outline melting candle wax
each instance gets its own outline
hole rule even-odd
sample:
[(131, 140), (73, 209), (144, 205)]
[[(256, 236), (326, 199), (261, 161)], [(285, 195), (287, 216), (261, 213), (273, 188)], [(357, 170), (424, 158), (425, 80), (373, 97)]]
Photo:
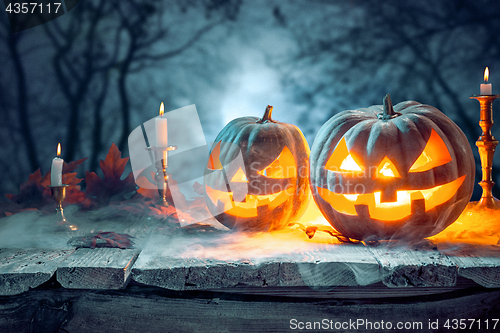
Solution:
[(64, 161), (63, 159), (59, 157), (61, 153), (61, 146), (59, 142), (57, 150), (57, 156), (52, 160), (51, 173), (51, 185), (54, 186), (62, 186), (62, 170)]
[(168, 145), (168, 135), (167, 118), (164, 118), (164, 104), (162, 101), (160, 108), (160, 116), (155, 118), (156, 140), (156, 147), (167, 147)]
[(489, 75), (489, 71), (488, 67), (486, 67), (484, 73), (484, 83), (480, 85), (480, 94), (483, 95), (492, 95), (492, 85), (491, 83), (487, 83), (488, 81)]

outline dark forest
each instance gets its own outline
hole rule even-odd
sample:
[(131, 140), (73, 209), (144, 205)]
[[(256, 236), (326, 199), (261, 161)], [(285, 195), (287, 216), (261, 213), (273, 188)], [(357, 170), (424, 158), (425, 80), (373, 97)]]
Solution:
[[(351, 1), (304, 0), (278, 1), (207, 0), (198, 1), (87, 0), (78, 3), (71, 11), (52, 21), (18, 32), (12, 32), (6, 12), (1, 16), (0, 29), (0, 76), (1, 194), (16, 193), (29, 174), (40, 168), (43, 174), (48, 172), (59, 141), (62, 145), (64, 158), (67, 162), (87, 157), (81, 171), (97, 171), (111, 144), (115, 142), (124, 156), (128, 156), (127, 138), (133, 129), (157, 115), (160, 102), (164, 102), (166, 112), (196, 103), (206, 139), (209, 143), (230, 119), (246, 115), (260, 116), (268, 104), (273, 105), (275, 119), (299, 125), (311, 146), (318, 128), (339, 111), (381, 104), (386, 93), (390, 93), (394, 102), (413, 100), (436, 107), (456, 122), (468, 138), (476, 157), (476, 180), (481, 180), (480, 165), (475, 142), (480, 134), (478, 102), (468, 98), (478, 93), (484, 69), (488, 65), (494, 94), (500, 90), (500, 2), (487, 0)], [(496, 153), (493, 176), (496, 183), (500, 183), (500, 155)], [(500, 126), (493, 126), (493, 135), (500, 137)], [(478, 185), (472, 199), (478, 200), (481, 192)], [(498, 118), (498, 105), (494, 105), (494, 117)], [(493, 192), (499, 197), (498, 185)]]

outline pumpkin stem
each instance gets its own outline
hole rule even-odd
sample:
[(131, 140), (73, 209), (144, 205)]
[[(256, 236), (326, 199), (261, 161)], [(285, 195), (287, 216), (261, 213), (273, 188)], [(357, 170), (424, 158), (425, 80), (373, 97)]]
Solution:
[(378, 114), (378, 119), (386, 120), (391, 119), (400, 115), (402, 114), (398, 112), (395, 112), (393, 106), (391, 98), (389, 93), (387, 93), (383, 101), (384, 105), (383, 112)]
[(257, 123), (275, 122), (271, 117), (273, 109), (273, 107), (269, 105), (268, 105), (262, 118), (257, 121)]

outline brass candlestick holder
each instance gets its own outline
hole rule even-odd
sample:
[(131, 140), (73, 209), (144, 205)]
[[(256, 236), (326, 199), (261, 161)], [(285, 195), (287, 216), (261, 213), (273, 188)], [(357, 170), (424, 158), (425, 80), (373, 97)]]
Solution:
[(157, 184), (158, 191), (160, 196), (160, 204), (168, 207), (167, 197), (168, 181), (169, 177), (167, 172), (168, 164), (168, 152), (176, 150), (178, 146), (170, 146), (166, 147), (147, 147), (147, 150), (155, 152), (155, 166), (157, 171), (154, 177)]
[(66, 195), (66, 188), (70, 185), (66, 184), (60, 185), (51, 185), (47, 186), (51, 189), (51, 193), (56, 202), (55, 214), (57, 215), (58, 225), (66, 230), (74, 231), (78, 229), (79, 226), (68, 223), (64, 215), (63, 206), (62, 208), (62, 203), (65, 199)]
[(474, 95), (469, 98), (478, 100), (480, 104), (480, 119), (479, 124), (482, 130), (482, 134), (476, 142), (478, 149), (481, 162), (482, 172), (482, 180), (478, 183), (482, 188), (482, 195), (480, 201), (477, 203), (476, 208), (487, 208), (496, 210), (500, 210), (500, 202), (492, 194), (492, 189), (495, 184), (492, 179), (492, 174), (493, 158), (498, 141), (494, 137), (491, 132), (491, 129), (494, 123), (493, 121), (492, 106), (494, 100), (500, 97), (500, 95)]

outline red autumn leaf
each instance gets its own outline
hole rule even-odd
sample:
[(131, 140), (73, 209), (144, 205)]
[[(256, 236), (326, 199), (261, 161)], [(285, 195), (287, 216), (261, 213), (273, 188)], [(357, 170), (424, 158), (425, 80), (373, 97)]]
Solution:
[(131, 238), (134, 238), (127, 234), (120, 234), (113, 232), (99, 232), (95, 234), (91, 234), (81, 237), (73, 237), (68, 241), (68, 245), (74, 246), (78, 248), (84, 247), (85, 248), (108, 247), (125, 249), (133, 247), (133, 242)]
[(100, 177), (94, 172), (92, 172), (86, 171), (85, 177), (86, 189), (86, 193), (90, 195), (94, 195), (97, 196), (102, 189), (103, 191), (103, 184), (101, 184), (102, 181)]
[(63, 183), (77, 188), (79, 189), (81, 188), (77, 185), (84, 179), (76, 177), (77, 173), (78, 172), (72, 172), (77, 169), (81, 166), (81, 164), (88, 158), (84, 158), (76, 161), (73, 161), (69, 163), (64, 162), (63, 167), (62, 181)]
[[(167, 188), (166, 200), (169, 205), (173, 205), (180, 209), (185, 209), (188, 202), (183, 194), (179, 189), (175, 180), (174, 181), (169, 173), (168, 187)], [(144, 198), (150, 199), (155, 202), (158, 202), (160, 199), (158, 190), (156, 188), (157, 184), (153, 183), (143, 176), (137, 178), (137, 182), (138, 186), (137, 193)], [(152, 179), (154, 179), (155, 172), (152, 172), (151, 175)]]
[[(188, 223), (196, 223), (196, 216), (206, 216), (210, 214), (205, 203), (204, 197), (196, 197), (188, 201), (176, 185), (177, 183), (174, 179), (169, 180), (169, 190), (167, 193), (167, 201), (170, 205), (166, 207), (156, 204), (159, 200), (158, 190), (150, 188), (155, 186), (145, 177), (138, 177), (138, 184), (140, 187), (137, 192), (145, 201), (150, 203), (149, 210), (149, 215), (155, 218), (161, 219), (165, 219), (165, 218), (176, 221), (183, 220)], [(203, 186), (199, 183), (195, 182), (192, 187), (196, 193), (201, 194)], [(175, 201), (171, 200), (174, 195)], [(140, 197), (136, 197), (136, 199), (140, 199)], [(154, 172), (152, 176), (154, 179)]]
[[(158, 191), (159, 190), (155, 189), (156, 185), (149, 181), (146, 177), (142, 176), (138, 177), (136, 182), (139, 187), (136, 192), (142, 196), (142, 197), (147, 198), (154, 200), (159, 200), (159, 196)], [(152, 171), (151, 175), (154, 180), (154, 174)]]
[(113, 143), (110, 148), (107, 155), (105, 160), (100, 160), (100, 166), (106, 180), (107, 179), (116, 180), (120, 180), (121, 177), (124, 171), (129, 158), (121, 158), (121, 153), (117, 146)]
[[(1, 210), (7, 213), (17, 212), (28, 209), (41, 209), (48, 205), (54, 205), (54, 200), (52, 197), (50, 186), (50, 171), (43, 176), (39, 168), (35, 173), (30, 174), (27, 181), (20, 185), (20, 194), (5, 194), (8, 199), (17, 204), (16, 207), (6, 207)], [(71, 185), (66, 188), (65, 204), (81, 204), (87, 207), (90, 203), (78, 185), (82, 179), (76, 177), (77, 173), (73, 171), (79, 167), (87, 158), (67, 163), (65, 162), (63, 166), (63, 176), (62, 174), (63, 184)]]
[(50, 189), (46, 186), (50, 184), (50, 173), (47, 173), (43, 178), (40, 169), (37, 169), (34, 173), (30, 174), (27, 181), (20, 185), (20, 194), (6, 194), (6, 197), (10, 200), (18, 204), (23, 208), (31, 207), (32, 208), (40, 208), (52, 201)]
[(94, 199), (99, 204), (108, 204), (113, 196), (122, 195), (135, 191), (136, 187), (134, 180), (133, 174), (129, 173), (124, 179), (121, 179), (122, 176), (129, 158), (121, 158), (121, 153), (117, 146), (113, 143), (111, 146), (105, 159), (100, 161), (100, 167), (104, 176), (103, 180), (94, 172), (86, 172), (85, 180), (86, 184), (86, 193)]
[(191, 224), (177, 230), (175, 231), (179, 231), (183, 233), (187, 233), (191, 234), (196, 233), (215, 233), (222, 232), (218, 229), (213, 227), (213, 226), (205, 224)]
[[(80, 167), (81, 165), (88, 158), (84, 158), (74, 161), (68, 163), (64, 162), (63, 167), (63, 176), (64, 178), (64, 174), (70, 173), (74, 171)], [(66, 184), (70, 184), (66, 182), (66, 183), (64, 181), (62, 182)], [(82, 180), (81, 178), (80, 181)]]
[(91, 205), (91, 201), (87, 197), (83, 191), (81, 191), (81, 187), (78, 185), (83, 179), (77, 177), (77, 172), (72, 172), (80, 167), (81, 165), (87, 158), (83, 158), (69, 163), (64, 162), (63, 167), (63, 173), (62, 178), (63, 184), (69, 185), (66, 190), (65, 204), (79, 204), (85, 207), (89, 207)]
[(86, 208), (90, 207), (92, 203), (85, 193), (85, 192), (81, 191), (80, 186), (75, 187), (71, 186), (66, 189), (66, 197), (64, 203), (65, 204), (77, 204), (81, 205)]
[(307, 227), (300, 223), (296, 222), (293, 222), (288, 224), (289, 227), (294, 227), (304, 232), (310, 240), (315, 236), (318, 231), (326, 233), (335, 238), (342, 243), (361, 244), (361, 241), (354, 240), (344, 236), (334, 229), (330, 227), (319, 226), (307, 226)]

